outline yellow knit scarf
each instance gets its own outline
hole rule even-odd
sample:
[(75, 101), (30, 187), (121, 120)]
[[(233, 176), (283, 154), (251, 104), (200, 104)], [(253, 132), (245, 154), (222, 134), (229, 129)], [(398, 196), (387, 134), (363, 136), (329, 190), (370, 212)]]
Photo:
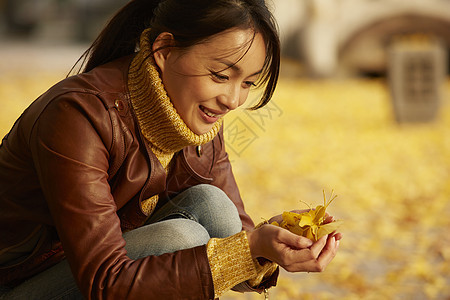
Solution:
[[(148, 29), (142, 33), (140, 43), (140, 51), (137, 53), (130, 66), (128, 77), (128, 87), (130, 94), (131, 102), (137, 117), (140, 128), (150, 147), (164, 168), (168, 171), (169, 164), (175, 152), (179, 151), (185, 147), (193, 145), (202, 145), (212, 140), (217, 134), (222, 124), (222, 120), (217, 121), (209, 132), (201, 135), (196, 134), (190, 130), (178, 114), (166, 92), (158, 71), (155, 66), (151, 49), (151, 44), (148, 40)], [(149, 216), (154, 209), (158, 200), (157, 195), (142, 202), (143, 211)]]

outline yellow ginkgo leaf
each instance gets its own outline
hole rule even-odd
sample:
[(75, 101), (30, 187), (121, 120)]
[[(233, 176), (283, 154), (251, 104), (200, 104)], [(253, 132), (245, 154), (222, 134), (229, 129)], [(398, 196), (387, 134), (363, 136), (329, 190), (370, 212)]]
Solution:
[(313, 221), (317, 224), (318, 223), (323, 222), (326, 211), (326, 207), (329, 205), (326, 206), (318, 205), (315, 210), (315, 216)]
[(273, 225), (280, 227), (280, 224), (278, 222), (274, 221), (270, 224)]
[(330, 200), (327, 202), (326, 196), (324, 191), (324, 205), (319, 205), (315, 208), (302, 213), (288, 212), (283, 212), (282, 217), (283, 221), (279, 225), (276, 221), (271, 224), (287, 229), (295, 234), (303, 236), (315, 241), (316, 241), (322, 237), (335, 231), (340, 225), (342, 221), (336, 221), (325, 223), (326, 215), (326, 209), (329, 205), (337, 196), (330, 195)]
[(335, 231), (339, 228), (342, 223), (342, 221), (338, 220), (325, 224), (321, 225), (318, 228), (317, 235), (317, 239), (320, 239), (321, 237), (331, 233)]
[(313, 225), (314, 224), (312, 216), (308, 214), (304, 214), (306, 215), (301, 215), (300, 220), (298, 224), (300, 227), (309, 226)]

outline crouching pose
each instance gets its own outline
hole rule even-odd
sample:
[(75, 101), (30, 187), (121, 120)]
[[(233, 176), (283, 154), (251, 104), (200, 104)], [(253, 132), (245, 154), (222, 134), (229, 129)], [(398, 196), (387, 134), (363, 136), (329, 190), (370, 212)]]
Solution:
[(314, 242), (272, 225), (255, 226), (245, 211), (224, 147), (222, 120), (224, 115), (242, 105), (253, 87), (263, 87), (262, 97), (252, 108), (257, 109), (268, 103), (274, 91), (279, 74), (280, 52), (275, 23), (263, 0), (133, 0), (118, 12), (83, 56), (80, 73), (59, 82), (31, 104), (16, 122), (0, 146), (0, 283), (3, 299), (212, 299), (231, 289), (260, 292), (276, 284), (279, 266), (293, 272), (322, 271), (336, 254), (340, 233)]

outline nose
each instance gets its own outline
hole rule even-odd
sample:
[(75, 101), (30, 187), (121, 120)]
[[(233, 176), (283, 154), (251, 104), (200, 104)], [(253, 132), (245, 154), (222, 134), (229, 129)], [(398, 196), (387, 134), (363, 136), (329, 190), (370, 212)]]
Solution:
[(229, 87), (218, 99), (221, 105), (225, 107), (228, 110), (233, 110), (240, 106), (242, 104), (241, 101), (241, 86), (237, 84), (235, 85), (230, 85)]

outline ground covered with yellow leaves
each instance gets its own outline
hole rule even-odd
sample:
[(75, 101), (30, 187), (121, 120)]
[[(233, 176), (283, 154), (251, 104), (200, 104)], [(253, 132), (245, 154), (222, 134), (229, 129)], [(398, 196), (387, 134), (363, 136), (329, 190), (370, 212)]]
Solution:
[[(322, 189), (329, 193), (333, 190), (339, 196), (327, 210), (345, 222), (341, 230), (345, 235), (336, 258), (322, 274), (290, 274), (282, 272), (277, 287), (269, 292), (274, 299), (450, 299), (450, 98), (447, 84), (439, 116), (435, 122), (422, 124), (397, 124), (394, 120), (389, 92), (383, 80), (351, 80), (317, 81), (282, 79), (270, 107), (260, 112), (242, 112), (229, 117), (226, 128), (228, 149), (234, 163), (234, 170), (248, 211), (254, 219), (267, 218), (283, 211), (306, 207), (301, 201), (315, 205), (322, 204)], [(262, 299), (257, 295), (246, 299)]]
[[(256, 223), (287, 210), (307, 208), (301, 201), (314, 205), (323, 204), (322, 191), (329, 193), (333, 190), (338, 196), (327, 210), (338, 219), (344, 220), (341, 230), (344, 234), (337, 257), (323, 273), (295, 274), (281, 273), (277, 287), (270, 290), (270, 299), (450, 299), (450, 104), (448, 83), (438, 119), (433, 123), (399, 125), (394, 121), (389, 94), (383, 80), (364, 80), (356, 79), (319, 81), (283, 78), (270, 105), (256, 112), (238, 111), (227, 117), (225, 132), (228, 148), (237, 180), (248, 211)], [(3, 105), (0, 111), (0, 136), (6, 133), (27, 104), (62, 76), (49, 73), (37, 76), (18, 74), (0, 77), (0, 97)], [(228, 292), (222, 299), (263, 299), (261, 295)]]

